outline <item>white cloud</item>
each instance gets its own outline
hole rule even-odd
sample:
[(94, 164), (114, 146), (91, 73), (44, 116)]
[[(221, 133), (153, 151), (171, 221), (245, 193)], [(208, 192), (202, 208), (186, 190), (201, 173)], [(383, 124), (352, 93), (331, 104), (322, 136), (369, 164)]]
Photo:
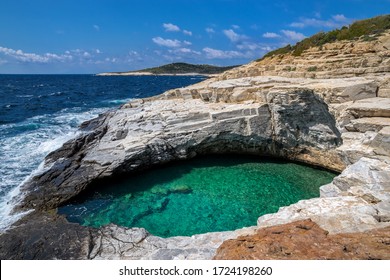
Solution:
[(91, 54), (89, 52), (85, 51), (83, 53), (83, 57), (88, 58), (92, 57), (91, 56)]
[(226, 51), (214, 49), (207, 47), (202, 49), (208, 59), (223, 59), (238, 58), (242, 58), (247, 56), (246, 54), (236, 51)]
[(187, 30), (183, 30), (183, 32), (185, 35), (192, 36), (192, 32)]
[(333, 19), (338, 22), (347, 22), (350, 20), (347, 18), (342, 14), (338, 14), (331, 17), (333, 18)]
[(338, 15), (333, 15), (330, 19), (324, 20), (317, 18), (301, 18), (298, 22), (294, 22), (289, 25), (292, 27), (298, 28), (313, 27), (317, 27), (334, 28), (338, 28), (346, 24), (349, 24), (353, 20), (346, 17), (342, 14), (336, 14)]
[(254, 51), (259, 50), (266, 51), (270, 51), (271, 49), (270, 47), (263, 44), (256, 43), (252, 42), (244, 42), (236, 46), (240, 50), (245, 50)]
[(201, 55), (201, 53), (188, 48), (177, 48), (179, 49), (169, 50), (170, 53), (178, 54), (176, 55), (186, 54), (190, 54)]
[(168, 39), (164, 39), (160, 37), (151, 38), (153, 39), (151, 40), (156, 44), (160, 46), (162, 46), (172, 48), (177, 48), (181, 46), (182, 45), (181, 41), (175, 39), (175, 40)]
[(165, 29), (165, 31), (170, 32), (179, 32), (180, 30), (180, 28), (178, 26), (171, 23), (164, 23), (163, 26)]
[(282, 33), (289, 39), (294, 41), (298, 41), (302, 40), (307, 37), (304, 34), (297, 32), (289, 30), (281, 30)]
[(264, 38), (277, 38), (281, 37), (280, 35), (272, 32), (267, 32), (262, 35)]
[(96, 31), (100, 31), (100, 27), (97, 25), (93, 25), (93, 27)]
[(244, 35), (237, 34), (236, 32), (231, 29), (227, 30), (223, 30), (223, 32), (228, 39), (233, 42), (236, 42), (241, 41), (247, 39), (248, 39), (248, 37)]
[(48, 53), (41, 55), (33, 53), (27, 53), (21, 50), (16, 50), (8, 48), (2, 47), (0, 45), (0, 53), (4, 54), (4, 55), (12, 57), (21, 62), (40, 63), (60, 62), (64, 62), (73, 58), (72, 55), (71, 55), (67, 53), (59, 55), (51, 53)]
[(233, 24), (232, 27), (232, 28), (238, 30), (236, 29), (240, 29), (240, 26), (238, 25)]
[(191, 45), (192, 45), (192, 43), (188, 41), (184, 40), (186, 41), (183, 41), (184, 44), (188, 46)]
[(215, 30), (212, 28), (209, 27), (205, 29), (206, 32), (210, 34), (215, 33)]
[(101, 54), (102, 52), (98, 49), (95, 50), (96, 54)]

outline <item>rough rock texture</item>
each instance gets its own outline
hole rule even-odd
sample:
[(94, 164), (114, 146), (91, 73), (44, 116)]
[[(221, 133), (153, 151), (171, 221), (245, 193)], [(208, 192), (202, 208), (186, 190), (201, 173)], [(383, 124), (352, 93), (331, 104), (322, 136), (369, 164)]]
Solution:
[(247, 236), (241, 236), (232, 240), (226, 240), (218, 249), (214, 259), (221, 260), (242, 260), (265, 259), (300, 260), (304, 259), (309, 260), (341, 260), (345, 259), (352, 260), (362, 260), (375, 259), (390, 260), (390, 227), (369, 231), (362, 233), (336, 234), (330, 234), (310, 220), (303, 220), (287, 224), (270, 227), (258, 230), (256, 234)]
[[(79, 137), (68, 142), (47, 157), (45, 171), (26, 182), (22, 188), (24, 198), (18, 209), (36, 209), (0, 236), (0, 257), (8, 259), (58, 258), (71, 259), (210, 259), (224, 240), (250, 233), (253, 229), (219, 233), (210, 233), (188, 237), (159, 238), (151, 235), (143, 229), (131, 229), (110, 225), (97, 230), (72, 224), (54, 214), (56, 208), (83, 192), (94, 187), (94, 183), (99, 180), (146, 169), (150, 166), (210, 153), (246, 153), (282, 157), (324, 167), (341, 172), (330, 184), (321, 187), (321, 196), (283, 207), (276, 213), (259, 217), (257, 228), (279, 225), (310, 218), (330, 234), (364, 232), (370, 230), (386, 228), (390, 225), (390, 92), (390, 34), (386, 34), (374, 42), (340, 42), (323, 46), (322, 50), (314, 48), (306, 51), (301, 57), (277, 56), (252, 63), (189, 87), (169, 91), (157, 97), (136, 100), (115, 111), (110, 111), (82, 125)], [(352, 238), (345, 242), (355, 244)], [(328, 238), (321, 238), (325, 245)]]
[(95, 229), (91, 229), (75, 224), (70, 224), (63, 218), (51, 213), (35, 212), (26, 216), (14, 224), (10, 230), (0, 235), (0, 259), (14, 259), (19, 260), (24, 259), (28, 260), (35, 259), (88, 259), (89, 253), (91, 249), (92, 233)]
[(387, 76), (390, 71), (390, 32), (389, 31), (375, 41), (356, 40), (352, 42), (348, 41), (344, 41), (326, 44), (321, 47), (311, 48), (303, 52), (302, 56), (284, 55), (274, 56), (260, 61), (256, 61), (235, 69), (226, 72), (219, 76), (217, 80), (226, 80), (244, 77), (263, 76), (267, 76), (316, 78), (317, 79), (341, 77), (352, 77), (368, 75), (375, 75), (377, 80), (380, 85), (378, 92), (378, 97), (390, 97), (390, 82)]
[(94, 245), (88, 258), (95, 259), (142, 259), (146, 260), (150, 259), (167, 260), (183, 260), (210, 259), (214, 256), (217, 249), (226, 238), (235, 238), (240, 235), (245, 234), (254, 234), (254, 228), (246, 228), (239, 230), (227, 232), (217, 232), (213, 233), (196, 235), (189, 237), (180, 237), (162, 238), (151, 235), (144, 229), (140, 228), (133, 228), (129, 229), (112, 225), (104, 227), (95, 235), (92, 244)]
[(184, 100), (175, 99), (150, 101), (141, 105), (132, 104), (113, 113), (107, 113), (84, 127), (92, 126), (93, 130), (65, 144), (63, 148), (49, 155), (48, 160), (54, 164), (48, 171), (35, 177), (25, 188), (28, 192), (24, 200), (23, 207), (39, 209), (53, 209), (87, 188), (94, 181), (110, 176), (138, 170), (175, 160), (190, 158), (200, 154), (237, 152), (276, 156), (298, 160), (339, 170), (345, 167), (343, 163), (332, 150), (341, 144), (340, 134), (325, 102), (310, 90), (298, 90), (281, 93), (268, 93), (269, 103), (250, 102), (242, 104), (206, 103), (198, 99)]

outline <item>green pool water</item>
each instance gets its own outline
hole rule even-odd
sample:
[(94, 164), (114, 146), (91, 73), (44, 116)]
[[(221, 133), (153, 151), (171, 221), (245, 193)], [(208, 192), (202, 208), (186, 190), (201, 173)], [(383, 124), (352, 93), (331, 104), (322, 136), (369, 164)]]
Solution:
[(231, 155), (227, 156), (213, 156), (198, 158), (161, 167), (132, 176), (119, 182), (110, 183), (106, 182), (96, 187), (94, 193), (85, 194), (81, 199), (59, 209), (59, 214), (65, 214), (68, 220), (88, 226), (97, 227), (111, 223), (128, 227), (144, 227), (152, 234), (163, 237), (178, 236), (189, 236), (200, 233), (231, 230), (256, 225), (257, 218), (264, 214), (276, 212), (281, 206), (287, 206), (300, 200), (319, 196), (319, 187), (332, 181), (336, 174), (326, 171), (295, 163), (255, 157)]

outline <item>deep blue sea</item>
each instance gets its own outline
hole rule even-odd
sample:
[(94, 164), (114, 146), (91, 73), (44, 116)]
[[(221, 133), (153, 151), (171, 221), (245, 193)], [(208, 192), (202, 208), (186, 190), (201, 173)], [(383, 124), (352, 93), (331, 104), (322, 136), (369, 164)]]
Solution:
[(32, 175), (41, 169), (44, 157), (50, 152), (58, 148), (66, 141), (76, 136), (78, 127), (82, 122), (95, 117), (100, 113), (119, 106), (132, 99), (153, 96), (173, 88), (177, 88), (200, 82), (205, 77), (197, 76), (102, 76), (88, 75), (0, 75), (0, 231), (4, 229), (18, 217), (10, 214), (19, 192), (19, 186)]

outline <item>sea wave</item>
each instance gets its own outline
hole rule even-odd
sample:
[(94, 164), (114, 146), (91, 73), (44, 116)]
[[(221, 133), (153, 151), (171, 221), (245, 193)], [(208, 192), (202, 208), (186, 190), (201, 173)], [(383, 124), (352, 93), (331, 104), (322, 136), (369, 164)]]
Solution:
[(109, 108), (96, 108), (82, 113), (81, 108), (63, 109), (59, 113), (36, 116), (19, 123), (0, 125), (0, 131), (5, 133), (1, 133), (0, 140), (0, 178), (0, 211), (0, 231), (3, 231), (22, 216), (21, 212), (17, 214), (12, 214), (12, 209), (19, 203), (22, 196), (20, 192), (20, 186), (33, 176), (43, 171), (43, 161), (46, 155), (52, 151), (61, 147), (63, 143), (77, 136), (78, 133), (77, 128), (83, 122), (97, 116)]

